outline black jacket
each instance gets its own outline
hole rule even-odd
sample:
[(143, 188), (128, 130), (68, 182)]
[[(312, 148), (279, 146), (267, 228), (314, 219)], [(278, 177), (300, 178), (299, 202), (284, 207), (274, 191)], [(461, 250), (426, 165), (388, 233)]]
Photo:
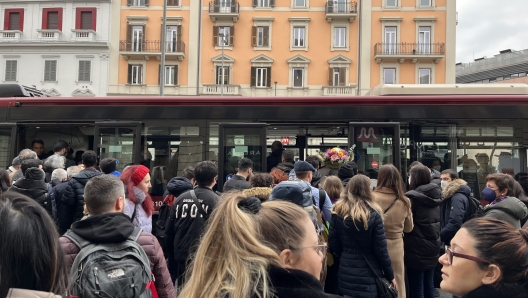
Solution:
[(471, 190), (463, 179), (456, 179), (447, 185), (447, 186), (443, 191), (444, 200), (441, 205), (441, 228), (440, 235), (441, 241), (448, 245), (457, 232), (461, 227), (463, 223), (469, 219), (468, 211), (470, 207), (469, 202), (469, 198), (471, 194)]
[(48, 212), (50, 216), (53, 216), (52, 209), (52, 204), (51, 199), (48, 193), (48, 187), (44, 180), (44, 173), (41, 169), (37, 168), (29, 168), (26, 172), (24, 177), (16, 181), (9, 189), (9, 191), (13, 191), (29, 197), (37, 202)]
[(305, 271), (293, 269), (287, 269), (276, 267), (272, 267), (268, 270), (270, 281), (274, 291), (274, 298), (334, 298), (341, 297), (334, 295), (325, 293), (322, 284), (313, 276)]
[(170, 212), (169, 219), (166, 224), (165, 232), (167, 251), (171, 252), (175, 260), (179, 262), (185, 262), (188, 258), (193, 248), (197, 243), (208, 218), (215, 207), (220, 197), (214, 193), (210, 188), (196, 187), (195, 190), (196, 195), (207, 215), (205, 218), (194, 206), (195, 204), (191, 196), (190, 192), (183, 193), (172, 206)]
[(439, 253), (441, 244), (440, 237), (440, 205), (443, 199), (440, 187), (433, 183), (418, 186), (415, 190), (407, 191), (406, 196), (410, 199), (412, 208), (414, 227), (412, 231), (404, 235), (404, 256), (405, 266), (419, 270), (427, 270), (435, 267), (438, 262)]
[(57, 205), (62, 205), (62, 214), (59, 212), (58, 216), (65, 215), (65, 213), (70, 214), (63, 217), (63, 220), (67, 218), (67, 222), (62, 223), (67, 230), (71, 224), (76, 221), (83, 217), (84, 201), (84, 190), (85, 186), (90, 179), (96, 176), (102, 175), (103, 173), (91, 168), (89, 168), (81, 171), (77, 174), (72, 177), (70, 181), (68, 181), (67, 185), (63, 192), (61, 199), (62, 201)]
[(282, 162), (282, 154), (284, 150), (285, 149), (279, 149), (274, 151), (267, 157), (267, 171), (269, 172), (275, 167)]
[(528, 286), (525, 284), (524, 288), (523, 285), (514, 283), (499, 283), (497, 286), (484, 285), (478, 288), (463, 296), (463, 298), (528, 298)]
[(281, 170), (287, 175), (289, 175), (289, 174), (294, 167), (294, 163), (284, 162), (279, 164), (275, 167)]
[(434, 169), (430, 169), (431, 173), (431, 179), (432, 179), (431, 183), (433, 183), (441, 187), (441, 173), (438, 171)]
[(70, 208), (66, 205), (62, 203), (65, 189), (67, 188), (69, 182), (64, 182), (53, 187), (52, 192), (52, 197), (55, 199), (57, 211), (57, 223), (59, 230), (60, 235), (64, 234), (70, 227), (73, 222), (74, 222), (73, 217), (74, 219), (75, 212), (70, 212)]
[(243, 176), (235, 175), (230, 179), (224, 183), (223, 188), (223, 192), (229, 192), (227, 191), (237, 190), (241, 191), (252, 187)]
[(332, 253), (339, 259), (338, 282), (338, 286), (341, 294), (358, 298), (373, 298), (378, 297), (375, 276), (369, 268), (363, 256), (365, 255), (378, 276), (383, 277), (390, 281), (395, 278), (391, 265), (391, 261), (388, 254), (385, 232), (381, 216), (377, 211), (372, 210), (369, 217), (368, 230), (364, 229), (363, 223), (359, 222), (354, 223), (349, 217), (345, 222), (342, 217), (336, 214), (332, 214), (329, 235), (329, 247)]
[(321, 183), (323, 176), (319, 171), (315, 171), (312, 176), (311, 185), (316, 188), (318, 188), (322, 187), (322, 183)]

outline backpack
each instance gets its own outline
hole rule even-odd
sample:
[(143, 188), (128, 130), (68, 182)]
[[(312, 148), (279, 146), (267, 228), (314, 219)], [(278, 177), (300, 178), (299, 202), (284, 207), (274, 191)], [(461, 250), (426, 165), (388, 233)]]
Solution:
[(483, 207), (480, 202), (480, 201), (475, 198), (472, 192), (470, 195), (468, 199), (469, 203), (467, 214), (467, 220), (471, 219), (475, 217), (481, 216), (483, 212)]
[[(309, 214), (313, 222), (317, 229), (318, 233), (320, 233), (320, 228), (322, 225), (322, 221), (317, 219), (314, 204), (315, 201), (312, 194), (311, 186), (307, 183), (300, 180), (291, 180), (287, 181), (283, 181), (276, 185), (273, 189), (271, 194), (270, 199), (282, 199), (293, 203), (304, 208)], [(302, 198), (297, 197), (293, 198), (290, 194), (298, 194), (302, 192)]]
[(170, 213), (170, 208), (168, 205), (168, 203), (164, 202), (161, 207), (160, 207), (158, 212), (159, 212), (158, 218), (155, 225), (155, 235), (163, 249), (164, 253), (166, 249), (165, 244), (165, 227), (166, 223), (169, 219)]
[(119, 243), (105, 243), (97, 244), (89, 242), (71, 230), (67, 231), (63, 236), (69, 239), (81, 249), (75, 259), (69, 275), (70, 294), (75, 297), (83, 298), (102, 297), (119, 297), (156, 298), (157, 294), (149, 264), (149, 260), (143, 248), (136, 242), (142, 232), (141, 228), (136, 227), (126, 241)]

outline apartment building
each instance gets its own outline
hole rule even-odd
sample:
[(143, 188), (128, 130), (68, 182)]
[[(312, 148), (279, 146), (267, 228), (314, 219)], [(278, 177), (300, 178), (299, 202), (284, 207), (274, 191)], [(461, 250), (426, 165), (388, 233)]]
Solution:
[(108, 64), (110, 50), (109, 43), (109, 31), (110, 5), (109, 1), (95, 0), (81, 2), (71, 0), (59, 1), (20, 1), (13, 0), (9, 1), (0, 1), (0, 17), (4, 20), (3, 30), (0, 30), (0, 77), (4, 83), (16, 83), (34, 87), (55, 96), (103, 96), (107, 94)]
[(160, 89), (161, 31), (166, 30), (166, 60), (164, 89), (166, 95), (293, 96), (309, 96), (328, 95), (351, 96), (364, 94), (373, 87), (382, 84), (455, 83), (455, 58), (456, 0), (365, 0), (358, 2), (350, 0), (216, 0), (207, 1), (187, 0), (168, 0), (166, 28), (162, 24), (163, 0), (122, 0), (115, 2), (112, 24), (112, 38), (119, 41), (119, 46), (112, 45), (109, 94), (158, 94)]

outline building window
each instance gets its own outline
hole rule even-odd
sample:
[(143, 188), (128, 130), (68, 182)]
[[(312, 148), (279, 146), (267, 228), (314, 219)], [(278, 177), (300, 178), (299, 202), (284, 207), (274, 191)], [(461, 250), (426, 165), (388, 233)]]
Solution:
[(128, 67), (128, 84), (137, 85), (143, 84), (143, 65), (137, 65), (129, 64)]
[(306, 0), (293, 0), (294, 2), (293, 1), (293, 6), (299, 8), (305, 8), (306, 6)]
[(253, 7), (274, 7), (275, 1), (276, 0), (253, 0)]
[(23, 31), (24, 15), (24, 9), (5, 9), (4, 22), (4, 30), (16, 30)]
[(387, 68), (383, 70), (384, 77), (383, 80), (384, 84), (395, 84), (396, 82), (396, 69), (392, 68)]
[(333, 67), (329, 69), (330, 76), (329, 79), (329, 86), (345, 86), (346, 84), (346, 67)]
[(384, 28), (385, 32), (385, 45), (384, 49), (385, 54), (396, 54), (397, 44), (396, 35), (397, 31), (397, 27), (392, 26), (388, 26)]
[[(234, 27), (232, 26), (214, 26), (213, 29), (213, 40), (214, 46), (222, 46), (222, 42), (224, 46), (233, 46), (234, 42)], [(219, 35), (223, 33), (223, 38)]]
[(217, 75), (216, 80), (216, 84), (221, 85), (223, 81), (224, 86), (225, 85), (229, 84), (230, 80), (230, 68), (227, 66), (221, 67), (223, 66), (217, 66), (216, 71)]
[(6, 60), (6, 64), (5, 81), (12, 82), (17, 81), (17, 60)]
[(177, 85), (177, 66), (175, 65), (168, 65), (170, 66), (165, 66), (165, 73), (164, 75), (165, 85)]
[(420, 1), (419, 4), (420, 6), (424, 7), (428, 6), (432, 6), (431, 0), (418, 0)]
[(91, 30), (96, 31), (96, 8), (77, 8), (76, 13), (76, 28), (74, 29), (81, 30)]
[(346, 27), (335, 27), (334, 30), (334, 47), (346, 47)]
[(57, 60), (47, 60), (45, 61), (44, 74), (44, 81), (47, 82), (56, 82), (57, 80)]
[(44, 8), (43, 11), (42, 25), (42, 29), (58, 30), (62, 30), (62, 16), (63, 12), (61, 7), (61, 9), (51, 8)]
[(180, 6), (180, 0), (167, 0), (167, 6)]
[(293, 28), (294, 38), (293, 43), (293, 47), (305, 47), (305, 34), (306, 28), (304, 27), (295, 27)]
[[(127, 0), (127, 5), (130, 6), (148, 6), (148, 0)], [(172, 0), (167, 0), (170, 1)]]
[(129, 25), (127, 29), (127, 46), (129, 51), (140, 52), (143, 50), (144, 38), (144, 26), (140, 25), (135, 25), (133, 26)]
[(293, 68), (293, 87), (296, 88), (300, 88), (304, 87), (304, 68)]
[(397, 7), (398, 3), (398, 0), (385, 0), (385, 6), (388, 7)]
[(269, 45), (269, 26), (253, 26), (252, 31), (252, 45), (255, 47), (268, 47)]
[(271, 79), (271, 67), (252, 67), (251, 70), (251, 87), (257, 87), (261, 88), (270, 87)]
[(431, 84), (431, 69), (419, 69), (419, 84)]
[(79, 61), (78, 81), (79, 82), (90, 82), (91, 80), (91, 61), (87, 60), (89, 61)]
[(170, 25), (166, 27), (166, 51), (169, 52), (180, 52), (182, 51), (179, 40), (181, 39), (181, 26), (178, 26)]
[(419, 54), (430, 54), (431, 46), (431, 27), (419, 27)]

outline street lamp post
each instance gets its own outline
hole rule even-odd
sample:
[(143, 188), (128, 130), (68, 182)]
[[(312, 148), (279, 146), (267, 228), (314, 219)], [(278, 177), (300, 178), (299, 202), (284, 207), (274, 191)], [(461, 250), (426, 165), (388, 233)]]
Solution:
[(279, 82), (276, 81), (274, 82), (275, 86), (275, 98), (277, 95), (277, 83)]
[(221, 87), (221, 96), (224, 96), (224, 82), (225, 78), (224, 59), (224, 33), (219, 33), (219, 37), (221, 38), (221, 46), (222, 50), (221, 65), (222, 72)]

